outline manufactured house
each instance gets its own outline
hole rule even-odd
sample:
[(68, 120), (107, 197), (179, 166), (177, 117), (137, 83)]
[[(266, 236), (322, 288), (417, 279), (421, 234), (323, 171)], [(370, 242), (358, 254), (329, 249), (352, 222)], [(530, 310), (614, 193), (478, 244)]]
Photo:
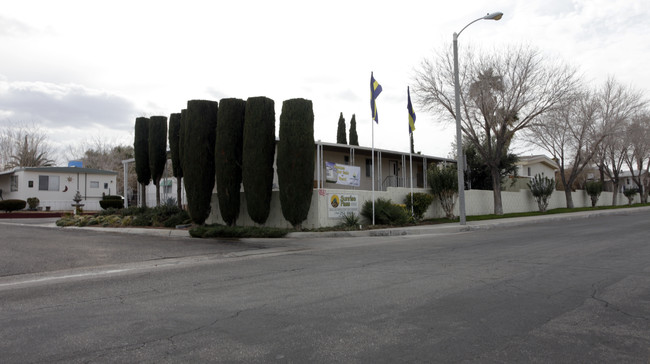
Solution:
[[(316, 141), (314, 155), (316, 168), (314, 170), (314, 189), (339, 189), (367, 191), (373, 190), (372, 168), (373, 164), (372, 148)], [(447, 163), (455, 164), (455, 160), (419, 154), (412, 154), (375, 148), (374, 162), (375, 170), (374, 191), (386, 191), (389, 187), (402, 188), (412, 188), (428, 189), (426, 169), (432, 164)], [(161, 201), (165, 202), (170, 198), (176, 199), (176, 187), (177, 179), (171, 176), (171, 166), (169, 162), (161, 180)], [(336, 178), (332, 178), (331, 167), (333, 166), (350, 171), (354, 174), (355, 183), (343, 184)], [(147, 206), (155, 206), (156, 200), (155, 192), (157, 188), (151, 183), (146, 186)], [(277, 175), (277, 165), (274, 165), (275, 175), (274, 174), (273, 190), (279, 190)], [(182, 203), (186, 205), (185, 192), (183, 186)], [(135, 161), (131, 159), (122, 162), (129, 163)], [(138, 192), (136, 199), (140, 199)], [(138, 205), (142, 204), (138, 200)]]
[(45, 210), (72, 211), (73, 198), (78, 190), (85, 210), (93, 211), (100, 210), (99, 202), (104, 195), (110, 195), (116, 192), (116, 184), (117, 172), (89, 168), (67, 167), (19, 167), (8, 171), (0, 172), (0, 198), (5, 199), (16, 199), (25, 200), (36, 196), (40, 201), (39, 207)]

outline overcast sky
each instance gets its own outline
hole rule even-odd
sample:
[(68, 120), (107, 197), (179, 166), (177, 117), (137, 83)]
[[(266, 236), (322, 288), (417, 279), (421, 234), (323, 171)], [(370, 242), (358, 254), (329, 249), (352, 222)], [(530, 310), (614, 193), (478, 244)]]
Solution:
[[(361, 146), (371, 146), (369, 83), (371, 70), (384, 89), (377, 101), (380, 123), (375, 128), (375, 147), (403, 151), (409, 148), (405, 89), (412, 82), (413, 70), (437, 49), (451, 45), (452, 35), (471, 21), (490, 12), (500, 11), (505, 14), (500, 21), (480, 21), (465, 30), (459, 38), (461, 46), (468, 44), (495, 47), (523, 43), (533, 45), (551, 57), (558, 57), (578, 67), (590, 84), (601, 84), (610, 75), (647, 93), (650, 82), (650, 41), (650, 7), (647, 0), (559, 0), (493, 1), (475, 0), (453, 1), (297, 1), (163, 1), (39, 1), (2, 1), (0, 16), (0, 126), (17, 122), (33, 123), (45, 130), (51, 143), (62, 150), (69, 144), (77, 144), (100, 136), (125, 144), (132, 144), (134, 120), (137, 116), (167, 115), (185, 108), (187, 100), (266, 96), (275, 101), (276, 130), (283, 100), (299, 97), (314, 101), (315, 139), (335, 143), (339, 113), (343, 112), (347, 125), (354, 113)], [(416, 103), (415, 150), (426, 154), (447, 157), (456, 127), (435, 122), (436, 117), (419, 111)]]

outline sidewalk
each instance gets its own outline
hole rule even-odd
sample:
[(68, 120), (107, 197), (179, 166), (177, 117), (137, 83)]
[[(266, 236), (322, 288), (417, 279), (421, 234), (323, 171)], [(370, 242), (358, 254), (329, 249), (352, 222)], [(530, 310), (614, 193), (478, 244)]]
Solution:
[[(444, 224), (411, 226), (380, 229), (353, 231), (300, 232), (289, 232), (285, 238), (299, 239), (303, 238), (344, 237), (362, 237), (385, 236), (446, 234), (518, 226), (529, 224), (544, 223), (591, 218), (596, 216), (633, 214), (650, 212), (650, 206), (644, 207), (626, 208), (607, 210), (588, 211), (529, 217), (521, 217), (467, 222), (464, 226), (457, 223), (448, 223)], [(189, 231), (182, 229), (146, 228), (74, 227), (65, 227), (65, 229), (76, 229), (128, 234), (181, 238), (190, 238)], [(12, 224), (58, 228), (55, 224), (50, 222), (45, 224), (22, 224), (17, 218)], [(1, 222), (7, 224), (10, 222)]]
[(624, 215), (634, 213), (639, 213), (650, 212), (650, 206), (645, 207), (625, 208), (606, 210), (588, 211), (558, 214), (540, 216), (507, 218), (478, 221), (470, 221), (464, 226), (457, 223), (451, 223), (432, 225), (423, 225), (370, 230), (352, 231), (308, 232), (292, 232), (287, 235), (288, 238), (331, 237), (360, 237), (383, 236), (414, 235), (443, 234), (455, 233), (469, 231), (493, 229), (498, 228), (519, 226), (528, 224), (545, 223), (556, 221), (562, 221), (593, 218), (593, 217), (611, 215)]

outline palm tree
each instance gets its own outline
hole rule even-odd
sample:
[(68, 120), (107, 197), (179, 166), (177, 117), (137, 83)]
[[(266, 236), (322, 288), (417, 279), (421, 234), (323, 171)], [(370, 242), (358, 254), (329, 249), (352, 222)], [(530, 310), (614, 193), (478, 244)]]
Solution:
[(19, 143), (19, 153), (11, 156), (11, 159), (7, 165), (7, 168), (22, 167), (38, 167), (53, 166), (55, 162), (54, 160), (48, 158), (47, 151), (41, 151), (40, 144), (40, 140), (31, 138), (28, 138), (28, 135), (24, 135), (24, 142)]

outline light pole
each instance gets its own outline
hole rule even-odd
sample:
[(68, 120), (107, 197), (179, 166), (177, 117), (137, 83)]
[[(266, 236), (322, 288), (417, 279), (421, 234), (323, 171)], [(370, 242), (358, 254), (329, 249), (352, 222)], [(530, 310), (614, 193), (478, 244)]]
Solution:
[(454, 73), (455, 95), (456, 138), (457, 148), (457, 164), (458, 186), (458, 196), (459, 206), (460, 224), (465, 226), (466, 222), (465, 204), (464, 183), (464, 162), (462, 146), (462, 136), (460, 110), (460, 88), (458, 62), (458, 36), (470, 25), (480, 20), (499, 20), (503, 17), (503, 12), (495, 12), (479, 18), (469, 23), (458, 32), (453, 34)]

